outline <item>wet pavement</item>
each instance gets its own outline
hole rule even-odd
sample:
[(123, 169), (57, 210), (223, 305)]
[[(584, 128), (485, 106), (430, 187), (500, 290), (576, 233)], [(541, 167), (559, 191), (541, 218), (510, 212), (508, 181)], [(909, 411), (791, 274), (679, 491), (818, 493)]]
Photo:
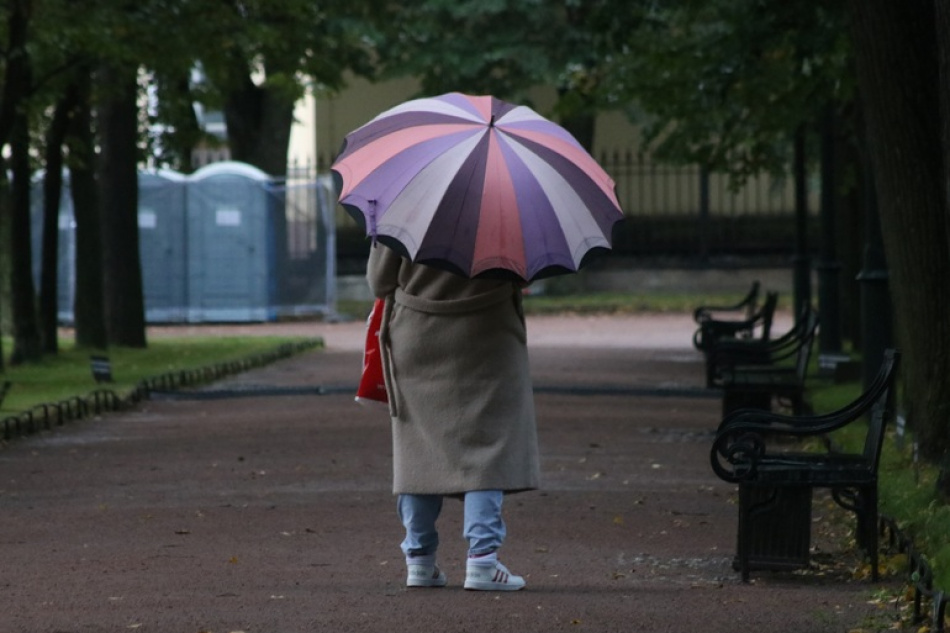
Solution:
[[(702, 389), (702, 359), (690, 346), (692, 323), (687, 315), (529, 319), (529, 336), (542, 456), (543, 489), (507, 497), (505, 511), (509, 537), (500, 558), (529, 583), (522, 592), (501, 594), (463, 591), (465, 544), (461, 537), (461, 503), (447, 502), (442, 519), (440, 561), (450, 581), (445, 589), (406, 589), (399, 543), (402, 537), (390, 488), (391, 447), (385, 408), (355, 404), (351, 390), (358, 378), (362, 327), (360, 323), (235, 326), (228, 333), (295, 333), (325, 337), (326, 347), (211, 384), (199, 393), (160, 396), (135, 408), (14, 442), (0, 450), (0, 633), (154, 632), (169, 633), (442, 632), (663, 631), (824, 633), (855, 630), (880, 612), (868, 599), (878, 586), (839, 573), (779, 574), (761, 571), (745, 586), (732, 568), (736, 523), (735, 490), (712, 475), (707, 456), (720, 409), (718, 394)], [(815, 546), (837, 556), (838, 542), (824, 542), (816, 529)]]

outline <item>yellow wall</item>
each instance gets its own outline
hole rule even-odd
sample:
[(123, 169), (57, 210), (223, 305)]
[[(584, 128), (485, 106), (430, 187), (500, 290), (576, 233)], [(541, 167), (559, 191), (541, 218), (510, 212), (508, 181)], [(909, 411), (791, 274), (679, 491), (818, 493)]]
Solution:
[[(336, 155), (346, 134), (367, 122), (381, 112), (417, 95), (418, 83), (415, 79), (399, 79), (374, 84), (362, 79), (352, 79), (347, 88), (338, 96), (318, 96), (315, 102), (316, 114), (316, 129), (315, 133), (317, 154), (325, 159), (329, 159)], [(625, 149), (635, 145), (637, 138), (636, 130), (626, 119), (621, 112), (604, 113), (598, 118), (594, 144), (594, 155), (603, 150)], [(540, 113), (547, 114), (544, 110), (553, 104), (553, 91), (540, 88), (532, 93), (532, 99)], [(309, 133), (301, 126), (300, 136), (305, 136)]]
[[(381, 112), (418, 94), (418, 82), (412, 78), (373, 83), (352, 77), (347, 88), (339, 95), (318, 94), (301, 102), (291, 142), (289, 160), (311, 164), (315, 161), (325, 171), (338, 152), (346, 134), (367, 122)], [(639, 142), (639, 132), (621, 111), (601, 113), (596, 122), (593, 154), (598, 160), (606, 153), (608, 161), (603, 165), (616, 179), (618, 196), (627, 213), (652, 214), (693, 214), (698, 208), (698, 170), (648, 164), (644, 167), (617, 165), (612, 162), (615, 152), (622, 158), (629, 150), (636, 159)], [(714, 214), (732, 215), (773, 211), (789, 205), (792, 198), (791, 179), (776, 183), (766, 176), (751, 179), (739, 193), (727, 191), (727, 177), (717, 173), (710, 181), (711, 209)], [(532, 105), (543, 115), (547, 115), (554, 102), (553, 88), (540, 87), (530, 93)], [(813, 201), (812, 209), (817, 208), (817, 200)], [(813, 186), (812, 198), (818, 194)]]

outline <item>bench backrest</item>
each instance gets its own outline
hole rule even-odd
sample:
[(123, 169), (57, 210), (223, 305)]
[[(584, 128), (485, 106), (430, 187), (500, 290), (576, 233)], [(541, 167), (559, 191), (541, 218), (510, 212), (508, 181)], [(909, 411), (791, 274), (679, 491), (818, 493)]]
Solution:
[(812, 306), (806, 305), (790, 329), (779, 336), (770, 340), (766, 348), (771, 364), (776, 364), (793, 357), (797, 357), (803, 341), (807, 341), (809, 336), (813, 336), (813, 329), (817, 327), (817, 323), (811, 318), (815, 311)]
[(702, 351), (707, 351), (712, 349), (720, 339), (739, 338), (747, 339), (753, 337), (758, 329), (762, 341), (769, 339), (775, 311), (777, 307), (778, 297), (778, 292), (768, 292), (762, 305), (751, 318), (740, 320), (722, 320), (711, 318), (700, 321), (699, 326), (694, 334), (693, 341), (694, 347)]
[(745, 307), (746, 318), (752, 318), (758, 307), (760, 287), (760, 282), (757, 280), (752, 283), (752, 285), (746, 296), (738, 305)]
[(759, 280), (754, 280), (746, 296), (736, 304), (730, 305), (706, 305), (700, 306), (695, 309), (693, 314), (694, 320), (698, 323), (702, 321), (714, 318), (715, 313), (720, 312), (744, 312), (746, 319), (752, 319), (758, 308), (759, 295), (761, 286)]
[(759, 312), (752, 318), (760, 323), (760, 338), (767, 341), (771, 335), (771, 330), (778, 301), (778, 292), (769, 292)]
[(804, 324), (804, 328), (802, 332), (800, 344), (797, 350), (796, 367), (796, 374), (799, 379), (803, 381), (805, 379), (810, 361), (819, 321), (819, 316), (816, 310), (812, 309), (808, 309), (807, 314), (803, 315)]
[(898, 351), (889, 348), (885, 353), (881, 367), (875, 379), (865, 393), (872, 401), (867, 421), (868, 429), (863, 454), (875, 473), (878, 468), (887, 424), (893, 419), (896, 384), (896, 378), (900, 355)]

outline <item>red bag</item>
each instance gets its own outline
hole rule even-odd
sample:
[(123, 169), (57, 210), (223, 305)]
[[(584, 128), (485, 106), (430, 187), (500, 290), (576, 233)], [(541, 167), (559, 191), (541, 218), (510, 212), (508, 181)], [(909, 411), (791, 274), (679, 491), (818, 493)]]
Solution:
[(367, 319), (367, 331), (364, 349), (363, 368), (360, 382), (357, 390), (356, 401), (362, 403), (368, 401), (383, 403), (389, 403), (383, 375), (379, 336), (384, 306), (384, 299), (376, 299)]

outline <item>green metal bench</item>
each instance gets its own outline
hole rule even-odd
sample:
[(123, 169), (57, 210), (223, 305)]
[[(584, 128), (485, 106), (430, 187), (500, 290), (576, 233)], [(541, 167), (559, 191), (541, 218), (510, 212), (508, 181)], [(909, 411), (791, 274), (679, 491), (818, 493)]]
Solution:
[[(747, 582), (752, 569), (768, 569), (789, 550), (789, 543), (807, 543), (808, 534), (800, 531), (810, 529), (810, 496), (813, 488), (829, 489), (836, 503), (856, 514), (858, 543), (869, 555), (873, 580), (878, 580), (878, 470), (886, 427), (894, 418), (895, 386), (900, 354), (892, 349), (885, 352), (884, 360), (875, 380), (861, 396), (841, 409), (824, 415), (790, 416), (753, 409), (740, 410), (726, 416), (720, 424), (710, 452), (711, 466), (718, 477), (739, 486), (739, 508), (736, 567)], [(863, 419), (868, 421), (863, 449), (860, 453), (820, 452), (797, 452), (789, 447), (789, 439), (799, 442), (811, 438), (826, 438), (828, 434)], [(789, 503), (796, 508), (797, 517), (789, 514)], [(792, 564), (801, 564), (802, 560), (791, 560)]]
[(740, 319), (718, 319), (711, 316), (698, 322), (698, 327), (693, 336), (693, 344), (696, 349), (701, 351), (705, 354), (714, 348), (719, 340), (741, 338), (746, 339), (755, 337), (757, 333), (760, 340), (769, 339), (775, 311), (777, 307), (778, 297), (778, 292), (768, 292), (763, 303), (754, 314), (746, 318)]
[(693, 315), (694, 321), (698, 324), (707, 320), (719, 318), (719, 319), (730, 314), (744, 314), (746, 319), (752, 318), (758, 308), (758, 303), (760, 291), (760, 282), (757, 280), (752, 283), (749, 291), (745, 297), (736, 304), (726, 305), (710, 305), (700, 306), (695, 309)]
[(818, 312), (811, 309), (803, 313), (803, 322), (796, 334), (783, 342), (771, 357), (747, 364), (741, 364), (741, 355), (733, 356), (734, 363), (728, 364), (722, 359), (716, 369), (715, 384), (723, 389), (722, 410), (723, 417), (736, 409), (751, 408), (770, 410), (774, 399), (788, 406), (796, 416), (806, 413), (805, 382), (819, 322)]

